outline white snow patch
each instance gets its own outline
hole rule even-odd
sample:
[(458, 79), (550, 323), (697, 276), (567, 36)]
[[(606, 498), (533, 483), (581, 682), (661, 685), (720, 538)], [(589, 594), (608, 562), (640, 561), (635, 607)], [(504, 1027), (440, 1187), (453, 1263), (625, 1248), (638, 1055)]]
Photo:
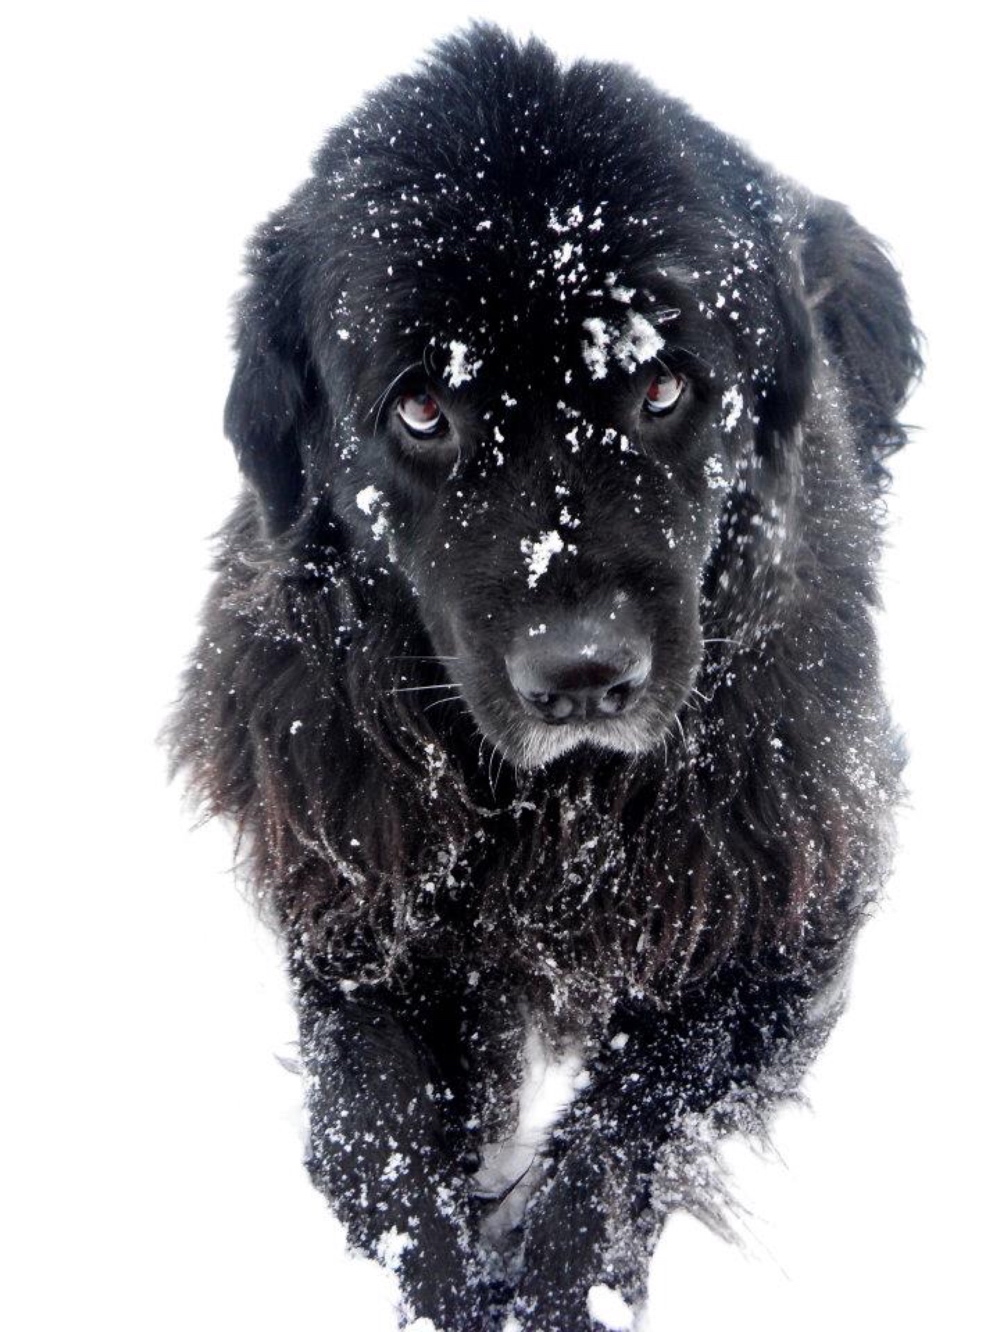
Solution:
[(470, 361), (468, 345), (459, 341), (450, 341), (449, 346), (451, 353), (451, 359), (444, 373), (444, 378), (451, 388), (456, 388), (466, 382), (470, 381), (482, 367), (482, 361)]
[(565, 544), (561, 535), (554, 529), (541, 534), (535, 541), (525, 538), (521, 543), (521, 550), (525, 554), (528, 567), (528, 586), (534, 588), (545, 573), (553, 556), (565, 548)]
[(714, 490), (726, 489), (727, 484), (724, 469), (721, 458), (717, 454), (713, 454), (705, 461), (704, 472), (709, 489)]
[(405, 1163), (405, 1159), (401, 1153), (396, 1152), (391, 1154), (382, 1172), (383, 1179), (394, 1182), (398, 1179), (403, 1167)]
[(376, 1252), (378, 1260), (383, 1266), (394, 1272), (398, 1272), (401, 1257), (413, 1244), (413, 1238), (406, 1232), (400, 1232), (394, 1226), (381, 1235), (376, 1246)]
[[(555, 233), (561, 235), (580, 227), (584, 219), (584, 215), (580, 207), (577, 203), (568, 210), (565, 222), (561, 222), (554, 209), (550, 209), (548, 223), (549, 229)], [(600, 208), (596, 211), (600, 213)]]
[(651, 359), (664, 344), (656, 328), (642, 315), (631, 310), (627, 327), (622, 332), (614, 348), (615, 357), (628, 374), (632, 374), (640, 366)]
[(723, 418), (722, 429), (728, 433), (734, 429), (744, 409), (744, 400), (738, 387), (733, 386), (722, 393), (722, 405), (726, 412)]
[[(654, 357), (663, 346), (663, 339), (650, 321), (645, 316), (629, 310), (627, 322), (621, 327), (609, 326), (603, 319), (595, 317), (584, 320), (583, 327), (591, 339), (582, 343), (583, 359), (594, 379), (602, 379), (607, 376), (609, 352), (629, 375)], [(627, 289), (617, 288), (611, 292), (620, 299), (625, 299)]]
[(589, 1289), (587, 1299), (587, 1310), (591, 1317), (602, 1326), (612, 1332), (630, 1332), (634, 1325), (633, 1314), (621, 1295), (613, 1289), (603, 1284), (596, 1284)]
[(577, 252), (577, 248), (571, 242), (567, 241), (555, 249), (552, 253), (552, 257), (553, 267), (557, 270), (567, 265)]
[[(365, 515), (370, 517), (379, 505), (384, 503), (383, 496), (374, 485), (365, 488), (356, 495), (356, 505)], [(371, 526), (372, 537), (377, 541), (381, 540), (389, 530), (389, 521), (387, 513), (384, 508), (375, 514), (375, 520)], [(390, 539), (389, 552), (390, 559), (395, 562), (395, 553)]]
[(611, 343), (611, 339), (604, 321), (595, 317), (583, 321), (583, 327), (592, 339), (592, 343), (583, 342), (583, 358), (594, 379), (603, 379), (607, 374), (607, 351)]

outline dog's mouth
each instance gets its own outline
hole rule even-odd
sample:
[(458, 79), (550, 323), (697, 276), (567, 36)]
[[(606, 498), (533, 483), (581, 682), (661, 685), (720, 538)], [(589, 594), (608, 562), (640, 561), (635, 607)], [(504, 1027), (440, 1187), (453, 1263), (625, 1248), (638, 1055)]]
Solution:
[(665, 731), (648, 720), (630, 718), (590, 722), (572, 722), (558, 727), (527, 721), (510, 727), (497, 743), (500, 751), (513, 766), (530, 769), (542, 767), (578, 747), (587, 746), (626, 755), (638, 756), (663, 745)]

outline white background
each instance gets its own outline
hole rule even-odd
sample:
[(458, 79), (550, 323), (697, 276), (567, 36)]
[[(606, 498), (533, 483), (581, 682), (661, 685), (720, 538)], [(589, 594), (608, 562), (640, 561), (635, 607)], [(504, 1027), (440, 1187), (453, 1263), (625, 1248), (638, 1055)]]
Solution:
[(897, 871), (885, 905), (861, 943), (851, 1006), (809, 1082), (813, 1110), (787, 1113), (777, 1128), (780, 1161), (730, 1154), (747, 1215), (748, 1253), (728, 1248), (684, 1218), (671, 1223), (654, 1267), (650, 1329), (986, 1328), (994, 1325), (997, 894), (995, 497), (998, 492), (994, 46), (972, 6), (716, 4), (665, 6), (506, 4), (369, 5), (348, 16), (326, 3), (34, 5), (2, 34), (2, 205), (4, 768), (2, 1215), (0, 1315), (10, 1329), (286, 1329), (391, 1332), (390, 1285), (373, 1266), (345, 1257), (340, 1233), (301, 1170), (296, 1081), (275, 1060), (294, 1035), (274, 948), (253, 922), (230, 875), (230, 840), (221, 828), (192, 832), (154, 744), (206, 590), (207, 536), (223, 519), (239, 481), (219, 424), (229, 375), (228, 312), (245, 236), (302, 178), (321, 136), (364, 92), (474, 12), (544, 36), (563, 54), (625, 59), (815, 190), (847, 201), (864, 224), (890, 241), (926, 337), (929, 372), (907, 415), (922, 428), (896, 466), (884, 631), (886, 680), (913, 750)]

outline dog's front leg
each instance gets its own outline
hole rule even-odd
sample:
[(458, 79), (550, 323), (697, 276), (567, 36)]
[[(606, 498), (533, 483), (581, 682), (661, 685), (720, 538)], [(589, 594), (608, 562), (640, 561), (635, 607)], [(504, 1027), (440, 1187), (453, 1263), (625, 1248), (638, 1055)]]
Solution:
[(634, 1311), (644, 1298), (646, 1271), (656, 1236), (658, 1216), (652, 1202), (652, 1170), (648, 1153), (608, 1132), (606, 1124), (595, 1110), (586, 1124), (578, 1116), (561, 1132), (557, 1158), (548, 1162), (548, 1175), (526, 1216), (521, 1278), (513, 1307), (519, 1332), (589, 1332), (599, 1326), (631, 1328)]
[(637, 1309), (644, 1303), (649, 1260), (664, 1218), (679, 1207), (717, 1215), (721, 1200), (714, 1153), (720, 1136), (735, 1128), (760, 1130), (772, 1102), (793, 1092), (826, 1031), (811, 1013), (800, 983), (722, 981), (673, 1005), (633, 1005), (620, 1012), (591, 1071), (590, 1081), (554, 1131), (547, 1160), (547, 1177), (526, 1215), (522, 1273), (514, 1308), (522, 1328), (534, 1332), (588, 1332), (597, 1326), (632, 1328)]
[(446, 1109), (451, 1096), (418, 1036), (407, 1023), (400, 1001), (369, 987), (347, 994), (310, 984), (299, 987), (302, 1056), (306, 1072), (311, 1152), (308, 1165), (313, 1179), (347, 1229), (350, 1244), (398, 1272), (404, 1300), (400, 1319), (430, 1317), (437, 1332), (483, 1332), (488, 1323), (467, 1210), (467, 1189), (460, 1165), (460, 1145)]

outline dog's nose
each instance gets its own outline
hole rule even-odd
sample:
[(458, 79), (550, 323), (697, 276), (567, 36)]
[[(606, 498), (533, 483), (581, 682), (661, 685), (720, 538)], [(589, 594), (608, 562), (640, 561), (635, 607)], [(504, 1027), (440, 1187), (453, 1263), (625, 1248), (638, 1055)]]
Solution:
[(624, 636), (614, 623), (584, 620), (556, 628), (551, 626), (518, 644), (506, 657), (507, 672), (514, 690), (531, 714), (550, 724), (562, 724), (576, 720), (602, 720), (626, 713), (642, 692), (650, 673), (651, 657), (649, 641), (633, 635)]

